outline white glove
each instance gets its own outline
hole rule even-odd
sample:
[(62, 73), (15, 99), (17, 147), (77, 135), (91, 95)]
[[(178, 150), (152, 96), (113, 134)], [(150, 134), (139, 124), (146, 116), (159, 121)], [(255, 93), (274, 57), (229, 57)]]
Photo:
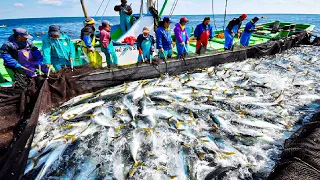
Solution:
[(183, 42), (180, 44), (183, 46), (185, 46), (185, 43)]

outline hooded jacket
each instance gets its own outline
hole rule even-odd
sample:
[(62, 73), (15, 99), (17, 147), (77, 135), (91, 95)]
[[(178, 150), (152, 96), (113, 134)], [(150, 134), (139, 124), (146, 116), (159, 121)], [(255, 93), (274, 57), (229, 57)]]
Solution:
[(105, 27), (101, 26), (99, 26), (100, 34), (99, 33), (100, 41), (101, 45), (105, 48), (108, 48), (108, 46), (111, 41), (111, 37), (110, 33), (111, 31), (106, 29)]
[(182, 37), (182, 33), (185, 32), (186, 36), (186, 41), (189, 41), (189, 36), (186, 30), (186, 29), (185, 27), (183, 31), (181, 28), (181, 27), (180, 23), (176, 23), (178, 24), (175, 24), (174, 35), (175, 33), (176, 40), (177, 42), (182, 43), (183, 41)]
[(63, 59), (68, 61), (70, 58), (74, 59), (75, 57), (75, 48), (73, 43), (69, 37), (65, 34), (64, 33), (60, 33), (60, 37), (57, 39), (55, 39), (51, 37), (48, 35), (45, 37), (44, 37), (42, 41), (43, 41), (42, 47), (44, 59), (44, 64), (52, 64), (51, 60), (54, 59)]

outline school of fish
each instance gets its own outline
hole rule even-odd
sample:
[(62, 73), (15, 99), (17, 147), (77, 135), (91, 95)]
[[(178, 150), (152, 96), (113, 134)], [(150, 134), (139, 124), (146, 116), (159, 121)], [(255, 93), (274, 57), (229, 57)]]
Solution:
[(24, 173), (25, 178), (40, 179), (74, 179), (78, 180), (101, 179), (109, 180), (118, 179), (162, 179), (192, 180), (213, 179), (265, 179), (278, 159), (282, 149), (283, 143), (297, 128), (310, 119), (312, 114), (320, 111), (320, 48), (307, 46), (293, 49), (274, 56), (257, 59), (249, 59), (245, 61), (225, 64), (175, 76), (164, 75), (160, 78), (137, 81), (106, 89), (98, 92), (85, 94), (72, 99), (50, 113), (40, 117)]

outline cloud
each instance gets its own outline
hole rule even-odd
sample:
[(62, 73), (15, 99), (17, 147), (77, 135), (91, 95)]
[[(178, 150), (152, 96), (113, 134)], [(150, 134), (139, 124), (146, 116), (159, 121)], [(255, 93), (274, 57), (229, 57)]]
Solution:
[(17, 7), (24, 7), (24, 4), (20, 3), (14, 3), (14, 6)]
[(36, 3), (43, 5), (47, 5), (60, 6), (63, 4), (62, 1), (63, 0), (40, 0)]

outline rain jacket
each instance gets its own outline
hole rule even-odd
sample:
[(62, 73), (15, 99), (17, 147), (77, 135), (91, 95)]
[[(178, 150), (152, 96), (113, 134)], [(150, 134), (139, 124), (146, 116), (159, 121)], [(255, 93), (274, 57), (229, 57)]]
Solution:
[(185, 27), (183, 31), (181, 28), (181, 27), (180, 23), (179, 23), (175, 24), (175, 26), (174, 33), (176, 38), (177, 44), (178, 42), (180, 43), (184, 42), (182, 38), (182, 34), (184, 31), (186, 35), (186, 39), (185, 44), (188, 40), (189, 42), (189, 36), (187, 30), (186, 32), (186, 28)]
[(23, 64), (21, 65), (18, 61), (18, 50), (15, 44), (13, 43), (16, 43), (19, 47), (19, 49), (23, 49), (29, 47), (33, 56), (39, 65), (42, 65), (43, 63), (43, 58), (40, 51), (39, 51), (37, 47), (36, 48), (32, 42), (33, 41), (28, 40), (25, 42), (20, 42), (15, 39), (13, 35), (8, 38), (8, 42), (4, 43), (0, 49), (1, 56), (3, 59), (6, 66), (10, 68), (20, 68), (24, 65)]
[(248, 46), (250, 41), (251, 36), (256, 26), (254, 22), (252, 21), (251, 21), (247, 23), (241, 37), (240, 42), (243, 46)]
[(106, 29), (105, 27), (101, 26), (99, 26), (100, 33), (99, 37), (100, 35), (100, 40), (101, 44), (104, 48), (108, 48), (108, 46), (111, 40), (111, 36), (110, 33), (111, 31)]
[(164, 50), (168, 50), (172, 49), (172, 42), (171, 33), (170, 29), (165, 29), (165, 28), (160, 26), (157, 30), (156, 33), (156, 37), (157, 49), (159, 49), (163, 48)]
[(204, 31), (205, 32), (207, 30), (211, 31), (210, 32), (209, 39), (212, 39), (214, 36), (213, 28), (212, 28), (210, 24), (209, 24), (206, 26), (202, 23), (198, 25), (197, 26), (194, 32), (194, 36), (198, 39), (196, 40), (200, 40), (200, 38)]
[(75, 48), (73, 43), (69, 37), (65, 34), (61, 32), (59, 39), (57, 39), (51, 38), (48, 34), (47, 36), (43, 38), (43, 43), (42, 47), (44, 58), (44, 64), (52, 64), (56, 70), (59, 70), (61, 67), (58, 66), (70, 65), (70, 58), (74, 59), (75, 57)]

